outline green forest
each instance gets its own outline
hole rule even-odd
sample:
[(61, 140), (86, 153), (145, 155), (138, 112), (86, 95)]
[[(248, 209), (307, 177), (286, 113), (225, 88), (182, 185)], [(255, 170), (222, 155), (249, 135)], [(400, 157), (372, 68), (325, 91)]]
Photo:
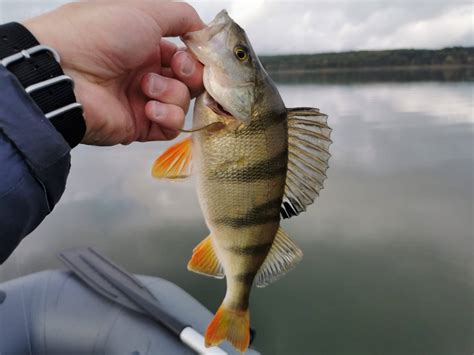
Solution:
[(404, 49), (394, 50), (370, 51), (356, 51), (332, 53), (308, 54), (261, 56), (260, 59), (267, 70), (271, 72), (294, 71), (303, 71), (333, 69), (381, 68), (388, 67), (407, 67), (430, 66), (474, 66), (474, 47), (453, 47), (437, 50)]

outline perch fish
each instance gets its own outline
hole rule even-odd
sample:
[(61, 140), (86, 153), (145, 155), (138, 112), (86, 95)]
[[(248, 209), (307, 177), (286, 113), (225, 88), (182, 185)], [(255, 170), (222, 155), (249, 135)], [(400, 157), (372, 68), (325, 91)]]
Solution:
[(302, 258), (302, 252), (280, 227), (280, 220), (298, 215), (315, 200), (323, 186), (328, 166), (331, 129), (327, 125), (327, 116), (315, 108), (286, 108), (277, 89), (255, 54), (244, 30), (223, 10), (205, 29), (187, 34), (182, 38), (190, 51), (204, 66), (204, 80), (205, 92), (196, 99), (193, 120), (194, 134), (171, 147), (155, 161), (151, 174), (157, 178), (179, 179), (189, 176), (192, 169), (197, 176), (197, 190), (201, 208), (211, 234), (197, 245), (188, 264), (188, 270), (218, 278), (226, 278), (227, 288), (225, 298), (205, 334), (206, 346), (214, 346), (228, 339), (238, 351), (245, 352), (249, 344), (249, 296), (252, 285), (263, 287), (278, 279), (296, 265)]

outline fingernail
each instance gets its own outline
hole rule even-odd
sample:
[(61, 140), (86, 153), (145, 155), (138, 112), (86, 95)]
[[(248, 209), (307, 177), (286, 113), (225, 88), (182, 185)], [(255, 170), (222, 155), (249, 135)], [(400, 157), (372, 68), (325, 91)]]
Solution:
[(166, 81), (161, 77), (155, 74), (154, 74), (150, 76), (149, 85), (149, 90), (151, 95), (157, 95), (161, 93), (165, 90), (166, 86)]
[(183, 60), (181, 71), (182, 74), (186, 76), (187, 76), (191, 75), (194, 71), (195, 67), (195, 63), (187, 53), (183, 52), (185, 57)]
[(152, 108), (153, 114), (153, 118), (158, 121), (163, 119), (166, 116), (167, 112), (165, 105), (155, 102), (153, 105), (153, 110)]

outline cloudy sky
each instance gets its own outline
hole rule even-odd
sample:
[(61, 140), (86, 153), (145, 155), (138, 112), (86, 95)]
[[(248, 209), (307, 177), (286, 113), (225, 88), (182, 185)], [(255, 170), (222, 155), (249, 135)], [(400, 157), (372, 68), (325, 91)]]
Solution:
[[(257, 52), (261, 54), (282, 53), (307, 53), (350, 50), (406, 48), (439, 48), (458, 45), (469, 46), (474, 45), (474, 31), (473, 27), (474, 3), (470, 1), (450, 0), (451, 1), (427, 0), (410, 1), (406, 0), (390, 0), (378, 1), (372, 0), (296, 1), (256, 0), (210, 1), (194, 0), (190, 2), (197, 10), (206, 22), (210, 21), (219, 10), (225, 8), (230, 12), (231, 16), (245, 28)], [(20, 20), (46, 10), (68, 1), (25, 0), (0, 0), (0, 21)]]

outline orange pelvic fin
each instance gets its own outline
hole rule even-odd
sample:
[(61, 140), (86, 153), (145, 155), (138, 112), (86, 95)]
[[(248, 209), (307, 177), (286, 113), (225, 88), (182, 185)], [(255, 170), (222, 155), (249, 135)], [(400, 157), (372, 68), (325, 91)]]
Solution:
[(205, 335), (205, 347), (216, 346), (225, 340), (227, 340), (237, 349), (242, 353), (246, 351), (249, 345), (250, 339), (249, 316), (249, 310), (235, 310), (227, 308), (224, 304), (222, 304), (207, 329)]
[(211, 236), (209, 236), (206, 238), (194, 248), (192, 257), (188, 263), (188, 270), (198, 273), (218, 278), (224, 278), (224, 271), (222, 266), (216, 255), (212, 242)]
[(190, 174), (190, 168), (192, 156), (192, 140), (190, 136), (182, 141), (175, 144), (166, 150), (155, 162), (152, 169), (152, 177), (163, 179), (163, 178), (172, 179), (187, 178)]

